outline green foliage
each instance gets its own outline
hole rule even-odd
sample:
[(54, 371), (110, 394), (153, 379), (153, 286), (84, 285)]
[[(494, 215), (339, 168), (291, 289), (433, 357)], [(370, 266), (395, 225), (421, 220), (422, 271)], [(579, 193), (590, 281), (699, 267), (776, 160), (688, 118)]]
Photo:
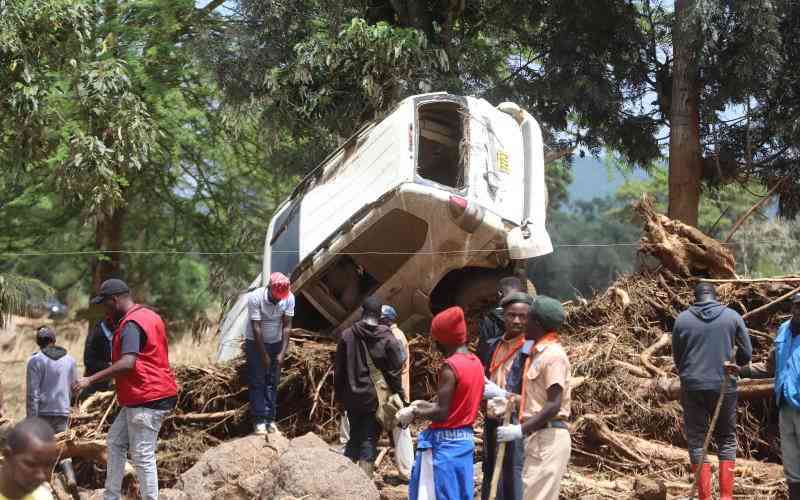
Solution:
[(800, 274), (800, 219), (793, 220), (779, 218), (766, 221), (748, 221), (739, 230), (734, 240), (734, 247), (737, 258), (737, 271), (746, 276), (759, 277), (767, 277)]
[[(0, 168), (0, 247), (6, 251), (103, 250), (189, 252), (184, 256), (156, 254), (104, 254), (91, 261), (88, 255), (27, 255), (3, 259), (0, 270), (33, 276), (56, 287), (61, 296), (89, 296), (96, 266), (112, 264), (113, 271), (128, 280), (141, 300), (154, 302), (170, 318), (188, 319), (204, 311), (212, 297), (209, 289), (230, 293), (257, 274), (259, 251), (270, 214), (296, 181), (298, 174), (311, 168), (330, 141), (323, 137), (295, 138), (283, 128), (264, 128), (261, 123), (240, 117), (231, 121), (229, 111), (221, 106), (216, 84), (197, 58), (199, 38), (216, 29), (220, 20), (209, 8), (198, 9), (192, 0), (138, 0), (125, 3), (9, 0), (0, 2)], [(238, 255), (199, 255), (204, 251), (246, 253)], [(120, 228), (116, 237), (108, 221)]]
[(548, 217), (548, 229), (555, 248), (554, 253), (533, 260), (529, 266), (529, 273), (539, 292), (565, 300), (580, 296), (590, 296), (609, 285), (618, 275), (633, 271), (636, 263), (636, 243), (640, 235), (640, 228), (632, 223), (609, 215), (619, 209), (619, 202), (611, 197), (603, 199), (598, 198), (588, 202), (578, 202), (572, 211), (557, 212), (551, 211)]
[(43, 301), (52, 293), (52, 289), (38, 280), (28, 277), (10, 273), (0, 274), (0, 327), (4, 324), (5, 319), (12, 314), (23, 314), (29, 310), (29, 305), (35, 301)]
[(556, 161), (545, 164), (545, 178), (548, 194), (548, 209), (551, 211), (557, 211), (568, 202), (569, 197), (568, 186), (573, 182), (574, 177), (570, 169), (570, 165), (565, 159)]
[[(699, 209), (698, 228), (710, 236), (723, 240), (736, 221), (762, 198), (757, 193), (764, 190), (754, 182), (745, 185), (733, 184), (707, 188), (701, 200)], [(649, 175), (645, 180), (629, 178), (620, 187), (615, 195), (617, 207), (607, 214), (620, 220), (633, 220), (634, 216), (631, 209), (632, 204), (646, 194), (654, 200), (656, 210), (662, 213), (667, 213), (668, 171), (667, 165), (662, 162), (655, 162), (648, 167)], [(609, 168), (617, 168), (623, 172), (631, 170), (621, 158), (608, 154), (604, 160)], [(755, 220), (763, 220), (767, 217), (762, 211), (753, 216)]]

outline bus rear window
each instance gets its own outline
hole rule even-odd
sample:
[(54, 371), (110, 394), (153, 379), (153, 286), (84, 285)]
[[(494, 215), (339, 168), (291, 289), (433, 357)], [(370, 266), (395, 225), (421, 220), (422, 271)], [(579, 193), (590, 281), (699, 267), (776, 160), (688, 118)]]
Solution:
[(451, 102), (429, 102), (421, 105), (418, 111), (418, 125), (419, 143), (417, 162), (417, 172), (420, 177), (450, 187), (460, 189), (465, 187), (465, 170), (467, 151), (465, 136), (466, 113), (459, 104)]

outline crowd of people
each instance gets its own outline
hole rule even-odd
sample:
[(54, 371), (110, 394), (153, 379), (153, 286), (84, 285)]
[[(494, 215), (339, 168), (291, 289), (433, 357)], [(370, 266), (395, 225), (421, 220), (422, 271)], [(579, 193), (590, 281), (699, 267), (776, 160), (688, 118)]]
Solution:
[[(558, 336), (566, 317), (561, 303), (553, 298), (527, 295), (519, 278), (501, 279), (497, 292), (499, 305), (479, 321), (477, 353), (471, 353), (464, 311), (456, 306), (440, 311), (431, 321), (430, 334), (443, 360), (435, 396), (432, 400), (412, 400), (410, 380), (411, 355), (406, 337), (397, 324), (397, 311), (373, 295), (362, 302), (360, 319), (339, 334), (334, 367), (334, 395), (342, 413), (340, 451), (372, 477), (381, 433), (391, 436), (399, 478), (408, 482), (408, 497), (413, 500), (473, 499), (475, 440), (472, 429), (481, 408), (485, 409), (482, 500), (557, 500), (570, 457), (570, 362)], [(107, 435), (108, 459), (104, 499), (121, 499), (125, 464), (129, 458), (136, 472), (142, 499), (158, 499), (157, 440), (163, 419), (176, 405), (178, 387), (170, 367), (165, 323), (153, 310), (134, 302), (127, 284), (117, 278), (104, 281), (91, 303), (104, 305), (106, 316), (91, 327), (84, 353), (85, 376), (79, 378), (75, 360), (58, 344), (55, 330), (44, 326), (35, 332), (39, 349), (27, 364), (27, 418), (15, 426), (6, 439), (0, 471), (0, 499), (44, 500), (52, 497), (44, 486), (59, 455), (54, 435), (67, 429), (72, 401), (112, 387), (121, 408)], [(677, 317), (672, 332), (673, 359), (681, 382), (681, 401), (689, 456), (700, 500), (712, 498), (712, 474), (705, 441), (717, 403), (720, 415), (713, 429), (719, 459), (718, 484), (720, 500), (733, 500), (736, 449), (736, 377), (759, 378), (774, 377), (784, 467), (791, 500), (800, 500), (800, 294), (792, 296), (792, 317), (779, 327), (768, 362), (763, 366), (751, 365), (752, 349), (745, 321), (735, 311), (718, 302), (713, 284), (701, 283), (696, 286), (694, 303)], [(295, 302), (288, 277), (273, 272), (265, 286), (249, 292), (247, 329), (244, 344), (254, 434), (277, 433), (277, 390), (289, 343)], [(72, 465), (69, 458), (58, 463), (69, 489), (78, 490)], [(409, 425), (414, 421), (429, 421), (414, 447)]]

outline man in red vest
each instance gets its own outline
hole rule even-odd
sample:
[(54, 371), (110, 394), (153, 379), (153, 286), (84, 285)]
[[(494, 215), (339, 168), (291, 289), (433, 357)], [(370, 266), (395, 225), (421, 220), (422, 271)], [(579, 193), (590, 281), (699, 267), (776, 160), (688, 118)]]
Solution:
[(153, 311), (133, 301), (128, 286), (120, 279), (109, 279), (102, 283), (98, 295), (91, 300), (93, 304), (104, 304), (108, 313), (117, 323), (112, 342), (112, 366), (90, 376), (79, 379), (73, 387), (77, 391), (104, 380), (114, 378), (118, 402), (122, 408), (108, 433), (108, 464), (104, 500), (117, 500), (122, 498), (121, 490), (127, 451), (130, 451), (131, 460), (136, 470), (142, 499), (154, 500), (158, 499), (158, 480), (156, 464), (156, 451), (158, 434), (165, 415), (176, 406), (177, 398), (177, 385), (168, 361), (168, 345), (165, 325), (160, 316)]

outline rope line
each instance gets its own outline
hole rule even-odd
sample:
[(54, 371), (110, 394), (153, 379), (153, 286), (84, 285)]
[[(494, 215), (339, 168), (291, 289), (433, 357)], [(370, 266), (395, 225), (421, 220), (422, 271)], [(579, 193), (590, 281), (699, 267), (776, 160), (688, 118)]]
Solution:
[[(83, 251), (71, 250), (55, 250), (11, 252), (0, 252), (0, 256), (5, 257), (69, 256), (118, 254), (133, 255), (180, 255), (213, 256), (258, 255), (262, 255), (263, 251), (184, 251), (152, 249), (148, 250), (87, 250)], [(496, 249), (473, 249), (471, 250), (457, 250), (431, 251), (423, 250), (412, 252), (387, 252), (375, 251), (353, 252), (331, 252), (330, 255), (350, 256), (369, 255), (385, 255), (389, 256), (408, 255), (434, 255), (492, 253), (500, 251)], [(632, 247), (640, 245), (638, 241), (633, 242), (581, 243), (571, 243), (553, 244), (553, 248), (595, 248), (618, 247)], [(272, 250), (271, 254), (299, 254), (300, 250)], [(765, 241), (749, 242), (753, 244), (767, 244), (785, 241), (791, 238), (784, 238)], [(736, 240), (728, 243), (718, 242), (722, 245), (729, 246), (736, 244)]]

